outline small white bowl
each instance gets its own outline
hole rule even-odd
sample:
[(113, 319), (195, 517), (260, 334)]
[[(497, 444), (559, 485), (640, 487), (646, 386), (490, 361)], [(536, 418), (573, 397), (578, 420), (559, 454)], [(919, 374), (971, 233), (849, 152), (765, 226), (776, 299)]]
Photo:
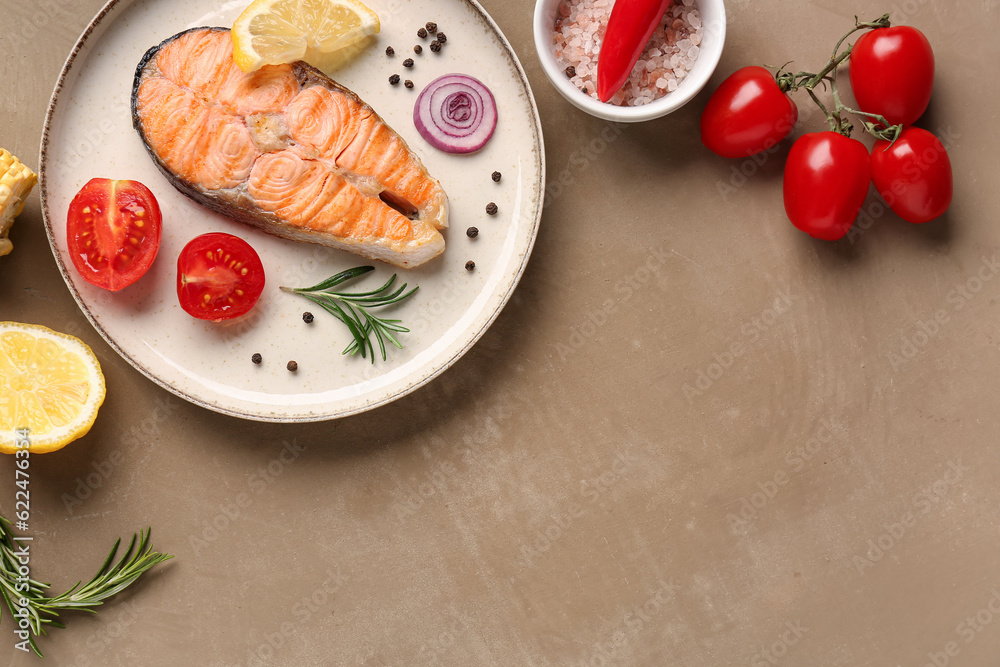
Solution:
[(696, 0), (703, 25), (702, 39), (699, 55), (692, 69), (676, 90), (652, 102), (636, 107), (623, 107), (598, 101), (585, 94), (566, 77), (563, 67), (556, 60), (552, 38), (557, 10), (561, 0), (536, 0), (534, 15), (534, 39), (537, 53), (547, 77), (559, 92), (575, 106), (594, 116), (616, 122), (641, 122), (664, 116), (682, 107), (699, 93), (710, 79), (721, 58), (726, 34), (726, 14), (723, 0)]

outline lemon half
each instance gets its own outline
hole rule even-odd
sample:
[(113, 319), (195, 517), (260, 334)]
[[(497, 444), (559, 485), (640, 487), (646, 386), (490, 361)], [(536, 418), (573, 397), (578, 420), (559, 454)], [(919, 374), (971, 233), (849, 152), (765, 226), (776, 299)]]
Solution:
[(252, 72), (265, 65), (274, 65), (312, 59), (344, 48), (380, 31), (378, 15), (358, 0), (254, 0), (237, 19), (232, 29), (235, 62), (243, 71)]
[(86, 434), (90, 429), (105, 398), (105, 380), (96, 357), (90, 348), (79, 339), (41, 326), (11, 322), (0, 322), (0, 452), (10, 454), (15, 453), (19, 430), (27, 429), (30, 453), (44, 453), (57, 450)]

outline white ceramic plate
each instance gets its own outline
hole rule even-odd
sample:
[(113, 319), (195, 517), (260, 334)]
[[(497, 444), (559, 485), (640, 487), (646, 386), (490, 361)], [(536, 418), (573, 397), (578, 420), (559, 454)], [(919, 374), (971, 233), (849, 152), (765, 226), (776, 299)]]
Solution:
[[(132, 127), (129, 100), (136, 65), (146, 50), (173, 34), (197, 25), (230, 26), (249, 0), (111, 0), (88, 27), (68, 59), (52, 97), (41, 145), (41, 194), (47, 232), (58, 266), (80, 307), (107, 342), (142, 373), (179, 396), (218, 412), (261, 421), (317, 421), (357, 413), (386, 403), (425, 384), (455, 362), (488, 328), (515, 289), (532, 249), (542, 209), (544, 160), (540, 123), (527, 79), (507, 40), (475, 0), (365, 0), (380, 15), (382, 31), (372, 46), (332, 76), (366, 100), (409, 144), (450, 196), (451, 214), (445, 254), (416, 270), (402, 271), (375, 261), (376, 270), (358, 284), (373, 288), (396, 272), (420, 291), (393, 311), (412, 332), (402, 335), (403, 350), (390, 348), (387, 362), (340, 355), (350, 339), (345, 326), (304, 299), (278, 291), (280, 285), (308, 286), (344, 269), (373, 263), (341, 251), (274, 238), (207, 211), (178, 193), (155, 167)], [(65, 222), (70, 199), (92, 177), (139, 180), (149, 187), (159, 199), (164, 218), (162, 244), (156, 261), (146, 277), (117, 294), (104, 291), (81, 280), (67, 254)], [(257, 250), (265, 266), (267, 285), (260, 301), (246, 320), (228, 325), (195, 321), (180, 309), (175, 292), (176, 258), (187, 241), (208, 231), (224, 231), (245, 239)], [(422, 88), (437, 76), (451, 72), (471, 74), (491, 87), (500, 111), (496, 133), (485, 149), (470, 157), (438, 153), (419, 137), (412, 123), (412, 106)], [(449, 40), (438, 55), (415, 32), (427, 21), (436, 21)], [(416, 83), (413, 90), (387, 84), (393, 72)], [(306, 309), (315, 313), (315, 323), (307, 326), (300, 317)], [(485, 207), (491, 201), (499, 205), (499, 215), (486, 216)], [(481, 229), (474, 240), (464, 234), (469, 225)], [(406, 56), (416, 59), (412, 70), (400, 65)], [(297, 374), (285, 370), (289, 359), (298, 362)], [(250, 362), (255, 351), (265, 359), (259, 367)], [(494, 169), (504, 174), (499, 185), (490, 179)], [(412, 54), (417, 42), (425, 47), (422, 56)], [(386, 45), (395, 47), (395, 58), (384, 55)], [(469, 259), (477, 264), (473, 273), (464, 268)]]

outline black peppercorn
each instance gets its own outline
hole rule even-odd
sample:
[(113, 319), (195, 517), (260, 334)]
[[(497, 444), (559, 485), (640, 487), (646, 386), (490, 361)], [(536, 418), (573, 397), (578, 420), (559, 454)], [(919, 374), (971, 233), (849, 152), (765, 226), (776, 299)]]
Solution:
[(410, 80), (406, 80), (405, 82), (404, 80), (404, 85), (407, 89), (411, 89), (414, 88), (414, 83)]
[(564, 72), (568, 78), (572, 78), (576, 76), (576, 71), (574, 66), (570, 65), (570, 66), (566, 67), (564, 71)]
[(395, 52), (392, 46), (387, 46), (385, 52), (386, 55), (391, 57), (392, 56), (393, 56)]
[(487, 214), (491, 215), (496, 215), (498, 211), (498, 207), (495, 203), (491, 202), (487, 205), (486, 210)]
[(422, 49), (421, 45), (418, 44), (413, 47), (413, 49), (416, 54), (420, 54), (422, 53)]
[(314, 320), (314, 317), (312, 313), (307, 311), (303, 313), (302, 317), (303, 321), (307, 324), (311, 324)]
[(437, 32), (438, 25), (434, 22), (427, 22), (425, 27), (427, 32), (433, 34)]
[(422, 27), (417, 30), (417, 33), (418, 37), (422, 38), (426, 38), (428, 33), (426, 29)]
[(478, 236), (479, 232), (478, 228), (474, 226), (468, 228), (467, 232), (466, 232), (468, 237), (472, 238), (476, 238)]
[(466, 270), (471, 271), (475, 269), (475, 262), (471, 260), (469, 260), (465, 265)]
[(414, 63), (413, 59), (409, 58), (408, 58), (403, 61), (402, 65), (405, 67), (409, 68), (413, 67)]
[(254, 353), (251, 358), (252, 362), (257, 365), (261, 364), (262, 362), (262, 355), (259, 353)]
[(491, 177), (494, 182), (500, 182), (502, 177), (501, 173), (498, 171), (494, 171)]
[(389, 78), (389, 83), (392, 85), (396, 85), (398, 84), (400, 80), (400, 76), (397, 74), (392, 74)]
[(447, 39), (445, 33), (441, 32), (436, 35), (437, 42), (438, 41), (442, 44), (446, 43)]
[(286, 367), (288, 371), (293, 372), (297, 371), (298, 367), (297, 362), (293, 360), (287, 363)]
[(441, 43), (436, 40), (431, 42), (430, 47), (429, 47), (432, 52), (436, 53), (440, 52), (441, 48)]

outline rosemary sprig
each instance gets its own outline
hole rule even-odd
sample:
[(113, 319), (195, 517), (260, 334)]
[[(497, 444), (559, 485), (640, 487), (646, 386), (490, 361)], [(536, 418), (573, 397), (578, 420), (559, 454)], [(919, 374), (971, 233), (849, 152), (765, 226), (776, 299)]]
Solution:
[(353, 293), (334, 290), (337, 286), (374, 270), (374, 266), (360, 266), (339, 273), (311, 287), (305, 288), (280, 287), (282, 291), (298, 294), (314, 302), (346, 325), (354, 340), (341, 352), (346, 355), (356, 355), (359, 351), (364, 359), (370, 355), (371, 362), (375, 363), (375, 352), (372, 336), (377, 342), (382, 360), (386, 361), (386, 340), (396, 348), (403, 349), (395, 334), (411, 331), (401, 325), (401, 320), (380, 318), (368, 310), (401, 302), (417, 291), (419, 287), (406, 291), (407, 283), (395, 288), (396, 273), (380, 288), (370, 291)]
[(79, 582), (69, 590), (55, 597), (47, 597), (44, 592), (51, 585), (31, 579), (27, 582), (29, 590), (17, 591), (18, 563), (11, 522), (0, 515), (0, 594), (13, 618), (18, 611), (17, 603), (22, 597), (28, 601), (29, 641), (31, 648), (39, 657), (43, 657), (35, 641), (36, 636), (46, 635), (46, 626), (61, 628), (66, 627), (59, 619), (59, 612), (67, 610), (76, 610), (96, 613), (95, 607), (100, 606), (108, 598), (120, 592), (130, 585), (145, 571), (174, 556), (153, 551), (149, 545), (151, 528), (133, 536), (128, 548), (119, 561), (114, 563), (121, 541), (117, 540), (104, 563), (94, 577), (84, 585)]

